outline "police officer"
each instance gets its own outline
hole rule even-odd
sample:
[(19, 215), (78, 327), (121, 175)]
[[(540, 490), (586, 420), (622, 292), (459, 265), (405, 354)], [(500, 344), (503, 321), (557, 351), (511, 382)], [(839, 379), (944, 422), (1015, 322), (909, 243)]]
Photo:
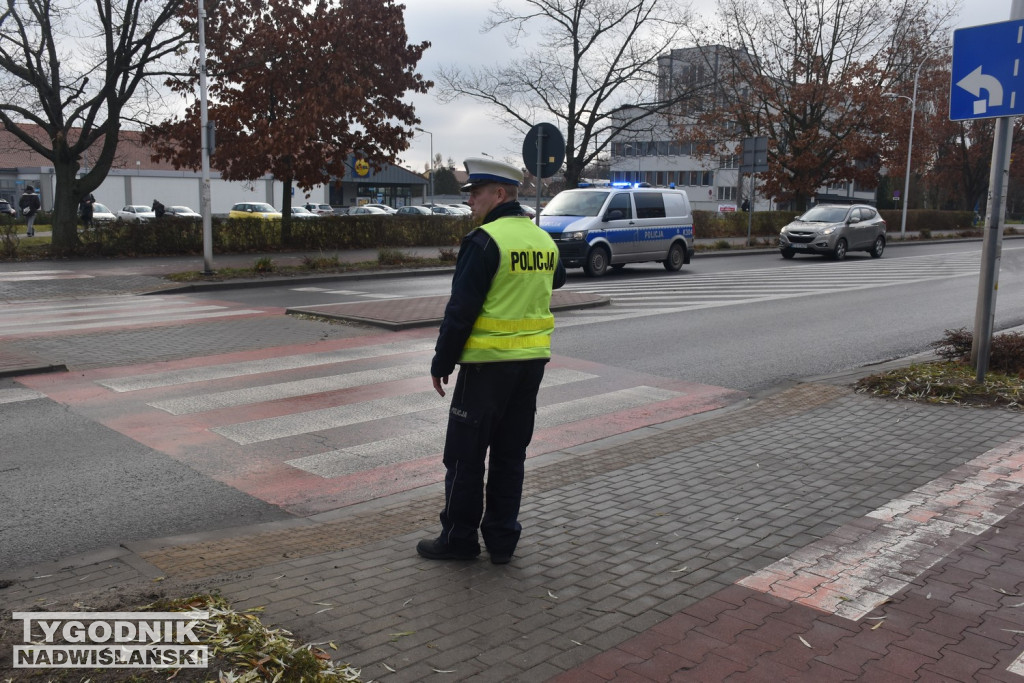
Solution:
[[(461, 365), (453, 392), (443, 458), (445, 469), (445, 505), (440, 515), (441, 535), (418, 542), (417, 551), (424, 558), (439, 560), (470, 560), (480, 555), (479, 532), (495, 565), (510, 562), (522, 531), (518, 519), (522, 491), (526, 450), (533, 434), (537, 395), (550, 354), (550, 338), (555, 323), (549, 308), (552, 290), (565, 284), (565, 273), (552, 238), (527, 217), (517, 200), (523, 173), (513, 166), (491, 159), (473, 158), (464, 162), (470, 181), (460, 189), (471, 194), (468, 203), (475, 218), (483, 223), (463, 239), (453, 276), (452, 291), (441, 325), (431, 366), (432, 383), (440, 397), (456, 364)], [(484, 484), (485, 460), (488, 456), (487, 480)]]

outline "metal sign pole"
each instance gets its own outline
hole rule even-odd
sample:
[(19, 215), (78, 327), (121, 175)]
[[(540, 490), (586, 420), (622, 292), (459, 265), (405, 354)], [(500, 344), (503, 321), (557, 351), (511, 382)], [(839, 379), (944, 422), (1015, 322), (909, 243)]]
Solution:
[(201, 181), (200, 190), (200, 212), (202, 216), (204, 267), (203, 273), (207, 275), (213, 273), (212, 207), (210, 181), (210, 145), (208, 123), (207, 86), (207, 72), (205, 38), (205, 20), (206, 14), (203, 0), (199, 0), (198, 5), (199, 21), (198, 25), (200, 92)]
[(537, 141), (537, 160), (535, 182), (535, 225), (540, 226), (540, 213), (541, 177), (543, 162), (544, 141), (545, 134), (543, 128), (538, 130)]
[(983, 383), (988, 366), (994, 323), (995, 307), (1002, 240), (1002, 218), (1004, 210), (1004, 199), (1008, 185), (1009, 173), (1009, 160), (1012, 141), (1010, 117), (1003, 117), (996, 120), (986, 217), (985, 233), (982, 256), (982, 269), (979, 286), (971, 354), (971, 360), (976, 370), (976, 382)]

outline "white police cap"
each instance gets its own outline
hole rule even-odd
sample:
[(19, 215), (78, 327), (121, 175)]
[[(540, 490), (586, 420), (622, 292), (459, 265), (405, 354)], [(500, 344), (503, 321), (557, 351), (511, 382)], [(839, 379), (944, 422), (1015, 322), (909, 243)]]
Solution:
[(463, 161), (468, 177), (468, 182), (461, 187), (461, 191), (466, 192), (476, 187), (491, 183), (500, 183), (518, 186), (523, 182), (523, 172), (509, 164), (492, 159), (482, 158), (471, 158)]

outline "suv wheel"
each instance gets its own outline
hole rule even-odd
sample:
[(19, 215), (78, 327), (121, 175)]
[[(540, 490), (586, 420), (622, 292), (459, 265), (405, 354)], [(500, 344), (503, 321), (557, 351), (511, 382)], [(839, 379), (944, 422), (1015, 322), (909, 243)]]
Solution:
[(869, 253), (872, 258), (879, 258), (882, 256), (885, 246), (885, 240), (883, 236), (878, 236), (875, 241), (873, 246)]
[(838, 261), (843, 260), (846, 256), (848, 246), (845, 238), (840, 238), (837, 242), (832, 254), (832, 259)]

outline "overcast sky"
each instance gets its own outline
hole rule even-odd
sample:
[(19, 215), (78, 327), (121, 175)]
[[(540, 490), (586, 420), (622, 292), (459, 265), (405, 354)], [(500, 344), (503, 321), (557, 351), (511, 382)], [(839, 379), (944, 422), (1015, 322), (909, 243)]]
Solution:
[[(504, 64), (511, 61), (512, 52), (507, 46), (503, 34), (481, 34), (480, 29), (494, 4), (492, 0), (403, 0), (406, 6), (405, 19), (410, 42), (430, 41), (432, 45), (425, 53), (418, 70), (426, 79), (435, 80), (438, 67), (444, 65), (466, 66)], [(424, 129), (433, 133), (433, 151), (454, 159), (459, 169), (463, 160), (485, 152), (495, 157), (519, 157), (523, 136), (492, 119), (493, 110), (465, 97), (448, 104), (439, 104), (433, 92), (411, 98)], [(1009, 20), (1011, 0), (964, 0), (959, 28)], [(414, 139), (410, 148), (400, 155), (401, 165), (417, 171), (424, 169), (430, 157), (430, 136), (421, 133)], [(716, 6), (715, 0), (694, 0), (693, 7), (711, 14)]]

